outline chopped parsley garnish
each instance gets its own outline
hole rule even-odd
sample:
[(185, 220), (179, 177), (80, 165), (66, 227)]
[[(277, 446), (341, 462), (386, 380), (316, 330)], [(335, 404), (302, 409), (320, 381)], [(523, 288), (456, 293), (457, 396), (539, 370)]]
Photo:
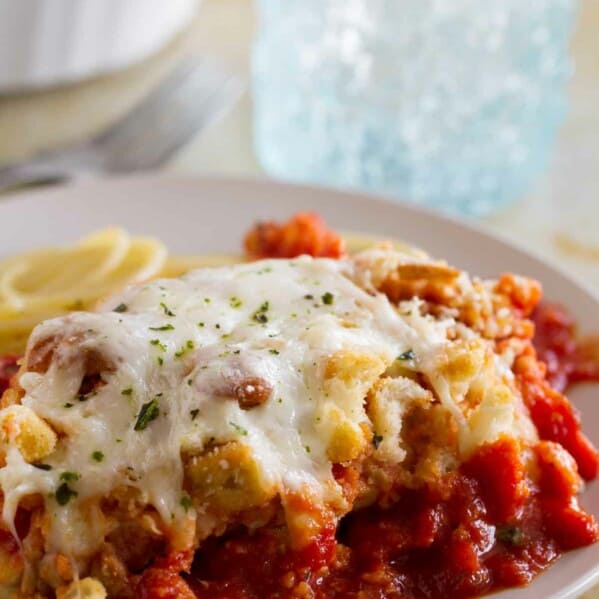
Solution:
[(162, 357), (163, 356), (158, 356), (157, 359), (158, 364), (161, 366), (163, 365), (164, 361)]
[(161, 349), (161, 351), (166, 352), (167, 348), (167, 346), (158, 339), (151, 339), (150, 342), (150, 344), (157, 347)]
[(334, 295), (329, 292), (325, 292), (321, 297), (322, 302), (326, 305), (332, 305), (334, 301)]
[(220, 329), (221, 327), (222, 326), (218, 323), (216, 323), (215, 326), (216, 329)]
[(204, 297), (204, 302), (207, 304), (211, 303), (211, 299), (207, 297), (205, 299)]
[(67, 403), (63, 404), (63, 407), (69, 409), (67, 408), (72, 408), (74, 404), (70, 403)]
[(270, 306), (268, 301), (264, 301), (257, 310), (253, 313), (252, 318), (255, 322), (262, 324), (268, 322), (268, 317), (266, 313), (269, 309)]
[(498, 525), (496, 531), (496, 538), (505, 544), (517, 547), (524, 545), (524, 533), (520, 527), (513, 525)]
[(154, 331), (165, 331), (174, 330), (175, 327), (171, 324), (170, 323), (168, 324), (156, 327), (149, 327), (149, 330)]
[(192, 380), (191, 378), (187, 380), (187, 384), (188, 386), (192, 386), (193, 382), (193, 378)]
[(48, 471), (52, 470), (52, 466), (48, 464), (40, 463), (32, 463), (31, 465), (36, 468), (44, 471)]
[(193, 340), (187, 340), (184, 346), (183, 346), (177, 351), (174, 354), (175, 357), (178, 358), (182, 357), (186, 353), (195, 347)]
[(128, 306), (124, 303), (121, 303), (115, 307), (113, 311), (118, 313), (122, 313), (127, 311), (128, 310)]
[(205, 323), (203, 322), (198, 322), (197, 325), (198, 327), (203, 328), (205, 325)]
[(242, 307), (243, 303), (240, 299), (235, 296), (231, 296), (229, 299), (230, 306), (233, 308), (237, 308)]
[(378, 449), (383, 440), (383, 436), (375, 433), (373, 436), (372, 440), (373, 446), (376, 448), (374, 449)]
[(192, 507), (192, 501), (190, 497), (186, 495), (181, 498), (180, 503), (180, 504), (187, 514), (188, 510)]
[(80, 475), (78, 473), (71, 471), (65, 471), (60, 475), (60, 479), (61, 481), (70, 482), (76, 481), (80, 479)]
[(413, 349), (408, 349), (399, 355), (397, 359), (403, 361), (415, 360), (415, 353)]
[(164, 302), (160, 302), (160, 306), (163, 310), (166, 316), (173, 317), (175, 316), (175, 313), (170, 309), (168, 307)]
[(278, 355), (281, 353), (276, 349), (271, 349), (270, 348), (269, 353), (274, 355)]
[(304, 299), (309, 300), (313, 300), (314, 298), (315, 297), (311, 294), (306, 294), (305, 296), (304, 294)]
[(131, 387), (127, 387), (129, 388), (126, 388), (121, 391), (121, 395), (125, 396), (129, 396), (132, 395), (133, 391), (133, 388)]
[(200, 412), (200, 410), (198, 409), (195, 409), (191, 410), (189, 414), (190, 414), (191, 418), (192, 421), (196, 419)]
[(57, 503), (62, 506), (66, 505), (70, 500), (78, 495), (78, 493), (70, 488), (66, 482), (60, 485), (57, 490), (55, 496)]
[(248, 435), (248, 431), (244, 428), (237, 424), (229, 420), (229, 424), (235, 429), (237, 433), (243, 436), (247, 436)]
[(104, 460), (104, 453), (101, 451), (94, 451), (92, 454), (92, 459), (97, 462), (100, 463)]
[(134, 426), (134, 431), (142, 431), (146, 429), (150, 422), (158, 418), (160, 411), (158, 404), (158, 398), (155, 398), (143, 405), (140, 411)]
[(305, 451), (308, 453), (312, 452), (311, 451), (311, 449), (309, 445), (306, 445), (305, 447)]

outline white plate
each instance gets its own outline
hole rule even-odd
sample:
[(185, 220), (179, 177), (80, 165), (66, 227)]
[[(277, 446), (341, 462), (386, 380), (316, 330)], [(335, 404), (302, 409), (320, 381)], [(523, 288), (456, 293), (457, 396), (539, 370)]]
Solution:
[[(111, 224), (121, 225), (136, 233), (154, 235), (165, 241), (173, 252), (184, 253), (239, 252), (242, 234), (257, 219), (283, 219), (298, 210), (317, 210), (333, 228), (391, 236), (409, 241), (462, 268), (483, 276), (494, 276), (505, 271), (513, 271), (535, 277), (543, 283), (546, 297), (566, 304), (579, 321), (582, 331), (599, 332), (599, 299), (589, 290), (544, 262), (486, 232), (414, 206), (392, 203), (364, 195), (316, 188), (250, 180), (202, 179), (177, 179), (146, 176), (85, 183), (22, 194), (0, 201), (0, 255), (51, 244), (69, 243), (95, 228)], [(599, 580), (599, 544), (569, 553), (527, 588), (503, 592), (493, 596), (497, 599), (564, 599), (576, 597)], [(582, 412), (585, 431), (595, 442), (599, 441), (599, 401), (596, 385), (578, 387), (572, 397)], [(596, 481), (585, 490), (583, 504), (595, 514), (599, 515), (599, 485)]]

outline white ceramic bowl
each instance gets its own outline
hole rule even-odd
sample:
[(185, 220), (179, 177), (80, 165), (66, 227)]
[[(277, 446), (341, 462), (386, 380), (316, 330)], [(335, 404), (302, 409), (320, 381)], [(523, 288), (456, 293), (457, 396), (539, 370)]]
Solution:
[(11, 91), (65, 83), (118, 69), (140, 60), (159, 49), (189, 22), (196, 10), (199, 0), (0, 0), (0, 91)]

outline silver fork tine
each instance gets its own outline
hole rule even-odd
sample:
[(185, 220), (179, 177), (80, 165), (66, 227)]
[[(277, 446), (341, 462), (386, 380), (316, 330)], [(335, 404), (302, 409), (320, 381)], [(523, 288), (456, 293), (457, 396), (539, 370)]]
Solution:
[(107, 170), (122, 171), (150, 168), (158, 165), (191, 137), (209, 121), (215, 119), (216, 113), (226, 110), (242, 91), (241, 82), (212, 61), (204, 60), (198, 64), (188, 61), (179, 67), (126, 116), (91, 142), (104, 157), (104, 166)]
[(52, 181), (64, 180), (82, 173), (122, 172), (152, 168), (159, 165), (202, 128), (229, 108), (243, 91), (242, 82), (211, 59), (188, 59), (168, 76), (124, 117), (104, 131), (94, 137), (72, 145), (56, 148), (23, 161), (0, 167), (0, 192), (24, 185)]

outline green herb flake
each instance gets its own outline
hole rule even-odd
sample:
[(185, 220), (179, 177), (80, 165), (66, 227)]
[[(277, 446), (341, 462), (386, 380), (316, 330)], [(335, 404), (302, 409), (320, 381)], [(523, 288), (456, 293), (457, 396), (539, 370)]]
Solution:
[(58, 504), (64, 507), (72, 498), (77, 497), (78, 493), (70, 488), (66, 482), (60, 485), (55, 493), (55, 497)]
[(52, 466), (48, 464), (40, 463), (32, 463), (31, 465), (39, 470), (48, 471), (52, 470)]
[(167, 346), (158, 339), (151, 339), (150, 342), (151, 345), (159, 348), (161, 351), (166, 352), (167, 350)]
[(496, 534), (496, 538), (504, 544), (519, 547), (523, 545), (525, 541), (524, 534), (521, 528), (515, 525), (506, 525), (497, 525)]
[(60, 479), (61, 481), (70, 482), (76, 481), (80, 479), (80, 475), (78, 473), (71, 471), (65, 471), (60, 475)]
[(313, 300), (314, 298), (315, 297), (311, 294), (307, 294), (303, 296), (305, 298), (303, 299), (309, 300)]
[(143, 405), (140, 411), (134, 426), (134, 431), (142, 431), (146, 429), (150, 422), (158, 418), (160, 411), (158, 404), (158, 398), (155, 398)]
[(165, 325), (154, 327), (149, 327), (149, 330), (154, 331), (166, 331), (173, 330), (176, 328), (171, 324), (170, 323)]
[(124, 303), (120, 303), (120, 304), (116, 306), (113, 310), (114, 312), (121, 313), (125, 312), (128, 310), (128, 306)]
[(176, 315), (175, 314), (164, 302), (160, 302), (160, 306), (163, 310), (165, 315), (170, 317), (174, 317)]
[(64, 405), (63, 403), (63, 408), (69, 409), (67, 408), (72, 408), (74, 404), (70, 403), (65, 403)]
[(92, 459), (97, 462), (100, 463), (104, 461), (105, 456), (103, 452), (98, 450), (99, 451), (94, 451), (91, 455)]
[(270, 307), (269, 301), (264, 301), (256, 311), (252, 315), (252, 320), (260, 324), (264, 324), (268, 322), (268, 318), (267, 314), (266, 314)]
[(211, 303), (211, 299), (207, 297), (206, 298), (205, 296), (204, 301), (206, 304), (210, 304)]
[(235, 296), (230, 296), (229, 301), (231, 308), (240, 308), (243, 304), (243, 303), (240, 299)]
[(131, 387), (127, 387), (129, 388), (126, 388), (121, 391), (121, 395), (126, 396), (131, 396), (133, 392), (133, 388)]
[(205, 327), (205, 323), (203, 322), (199, 322), (198, 321), (197, 326), (201, 328)]
[(408, 349), (399, 355), (397, 359), (403, 361), (407, 361), (414, 360), (415, 358), (415, 353), (413, 349)]
[(237, 433), (243, 436), (247, 436), (248, 435), (248, 431), (244, 428), (237, 424), (231, 421), (229, 421), (230, 426), (231, 426), (235, 429)]
[(194, 342), (191, 340), (187, 340), (185, 345), (175, 352), (174, 355), (177, 358), (179, 358), (186, 354), (187, 352), (195, 347)]
[(384, 439), (382, 435), (379, 435), (375, 433), (372, 438), (372, 443), (376, 450), (377, 449), (378, 449), (383, 440)]
[(334, 295), (329, 292), (325, 292), (321, 297), (322, 302), (326, 305), (332, 305), (334, 301)]
[(186, 514), (192, 506), (192, 501), (190, 497), (186, 495), (181, 498), (180, 503), (185, 512)]
[(311, 453), (311, 449), (309, 445), (305, 445), (305, 450), (307, 453)]
[(196, 419), (200, 412), (200, 410), (198, 409), (194, 409), (189, 412), (192, 421)]
[(276, 349), (271, 349), (270, 348), (269, 353), (274, 355), (278, 355), (281, 353)]
[(157, 359), (158, 364), (161, 366), (164, 364), (164, 360), (163, 360), (162, 356), (158, 356)]

